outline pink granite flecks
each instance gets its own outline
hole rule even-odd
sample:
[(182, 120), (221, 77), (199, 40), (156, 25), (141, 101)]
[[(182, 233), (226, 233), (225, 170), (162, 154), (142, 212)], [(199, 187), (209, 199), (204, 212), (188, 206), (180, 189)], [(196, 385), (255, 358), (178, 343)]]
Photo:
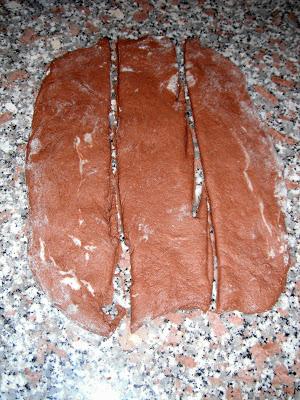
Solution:
[(30, 28), (26, 28), (20, 38), (20, 42), (24, 44), (29, 44), (36, 40), (38, 37), (38, 36), (34, 30)]
[(215, 313), (208, 312), (208, 319), (210, 323), (212, 330), (215, 336), (219, 337), (224, 335), (225, 333), (226, 335), (227, 330), (219, 315)]
[(280, 346), (276, 343), (272, 342), (270, 342), (263, 345), (257, 344), (256, 345), (252, 347), (251, 352), (253, 357), (255, 361), (257, 370), (260, 371), (264, 368), (264, 364), (266, 360), (274, 355), (278, 354), (282, 351), (281, 350)]
[(17, 70), (10, 72), (7, 76), (7, 80), (10, 82), (15, 82), (15, 81), (28, 79), (29, 75), (26, 70)]
[[(96, 2), (1, 0), (1, 14), (5, 22), (0, 26), (1, 40), (0, 168), (1, 173), (0, 224), (1, 267), (0, 272), (1, 322), (1, 398), (14, 400), (76, 398), (80, 399), (107, 398), (118, 400), (194, 399), (295, 400), (300, 392), (299, 312), (300, 292), (300, 217), (299, 212), (300, 180), (299, 139), (300, 133), (299, 92), (299, 9), (288, 0), (273, 1), (265, 0), (256, 1), (202, 0), (185, 1), (173, 0), (102, 1)], [(264, 127), (269, 126), (268, 132), (282, 165), (286, 186), (285, 211), (292, 266), (287, 281), (286, 290), (272, 310), (260, 315), (250, 316), (234, 312), (216, 316), (212, 310), (206, 314), (198, 310), (171, 313), (146, 324), (134, 334), (129, 331), (130, 312), (112, 337), (105, 339), (86, 332), (65, 318), (48, 300), (33, 278), (29, 268), (26, 254), (29, 236), (24, 168), (24, 154), (30, 132), (33, 107), (41, 82), (53, 58), (80, 47), (91, 46), (102, 37), (140, 38), (147, 35), (171, 37), (177, 44), (187, 37), (199, 38), (203, 46), (213, 48), (236, 64), (245, 75), (249, 91)], [(120, 260), (115, 277), (115, 299), (130, 310), (129, 297), (131, 279), (128, 253)]]
[(11, 120), (13, 116), (14, 115), (10, 112), (5, 112), (0, 114), (0, 125), (4, 124)]
[(278, 104), (278, 100), (275, 95), (274, 95), (268, 91), (268, 90), (263, 87), (259, 85), (254, 85), (253, 87), (256, 92), (269, 102), (273, 104), (273, 105), (277, 105)]
[(271, 78), (272, 82), (276, 83), (277, 85), (289, 88), (293, 88), (295, 86), (295, 82), (291, 80), (284, 79), (278, 76), (274, 75)]
[(189, 356), (180, 356), (176, 358), (178, 362), (185, 366), (185, 367), (190, 368), (195, 368), (197, 364), (193, 358)]

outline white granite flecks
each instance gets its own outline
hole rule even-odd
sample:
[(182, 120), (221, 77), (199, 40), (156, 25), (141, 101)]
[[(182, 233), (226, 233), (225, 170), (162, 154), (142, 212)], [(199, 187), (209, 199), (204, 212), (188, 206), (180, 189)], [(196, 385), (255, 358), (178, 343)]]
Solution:
[[(5, 400), (30, 399), (110, 400), (195, 399), (300, 399), (300, 315), (299, 310), (300, 288), (300, 201), (299, 88), (300, 2), (286, 0), (222, 1), (203, 0), (195, 1), (99, 1), (3, 0), (0, 5), (1, 67), (0, 140), (1, 186), (0, 209), (1, 238), (0, 271), (0, 311), (1, 315), (0, 358), (0, 398)], [(212, 313), (204, 314), (198, 311), (172, 314), (152, 322), (133, 334), (129, 334), (129, 319), (124, 320), (113, 336), (106, 339), (88, 333), (69, 320), (49, 302), (33, 278), (28, 265), (26, 252), (28, 228), (27, 223), (27, 201), (24, 174), (25, 147), (29, 136), (34, 101), (48, 64), (52, 59), (70, 50), (91, 45), (104, 36), (114, 39), (121, 37), (137, 38), (146, 35), (166, 35), (178, 43), (190, 36), (199, 37), (202, 43), (217, 50), (238, 65), (246, 75), (250, 93), (264, 123), (270, 127), (270, 133), (283, 167), (287, 189), (286, 217), (293, 264), (288, 276), (287, 289), (273, 310), (260, 315), (243, 315), (239, 313), (230, 313), (219, 316)], [(125, 261), (118, 270), (126, 270)]]

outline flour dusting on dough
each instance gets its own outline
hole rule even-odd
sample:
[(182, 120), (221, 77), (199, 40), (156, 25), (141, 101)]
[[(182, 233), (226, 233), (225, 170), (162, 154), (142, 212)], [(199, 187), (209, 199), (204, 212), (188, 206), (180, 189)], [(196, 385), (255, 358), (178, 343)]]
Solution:
[(92, 252), (96, 250), (97, 248), (97, 246), (93, 245), (85, 245), (84, 248), (85, 249), (88, 251)]
[(172, 75), (169, 80), (167, 85), (167, 89), (175, 95), (177, 95), (178, 87), (178, 75), (177, 73), (173, 75)]
[(270, 235), (272, 235), (272, 230), (270, 224), (267, 223), (264, 213), (264, 203), (261, 201), (259, 201), (259, 207), (261, 215), (263, 222), (267, 229)]
[(81, 287), (81, 283), (85, 286), (90, 293), (94, 296), (94, 290), (89, 282), (85, 280), (78, 279), (78, 278), (73, 270), (68, 270), (70, 271), (60, 271), (58, 272), (62, 275), (70, 275), (72, 276), (67, 276), (61, 280), (62, 284), (70, 286), (73, 290), (79, 290)]
[(65, 275), (72, 275), (73, 276), (74, 275), (74, 271), (73, 270), (63, 271), (62, 270), (58, 272), (60, 273), (58, 274)]
[[(85, 159), (84, 159), (81, 152), (80, 153), (79, 146), (81, 141), (79, 137), (77, 135), (74, 141), (74, 145), (79, 159), (79, 170), (81, 177), (83, 173), (83, 169), (84, 165), (89, 161)], [(81, 182), (80, 183), (81, 185)]]
[[(242, 142), (236, 134), (234, 132), (234, 135), (241, 148), (245, 158), (245, 166), (243, 172), (244, 178), (248, 187), (249, 191), (253, 192), (253, 185), (251, 180), (248, 174), (248, 170), (250, 165), (250, 157), (248, 152)], [(242, 125), (242, 129), (246, 132), (247, 132), (246, 130)]]
[(45, 262), (45, 245), (44, 241), (40, 238), (39, 237), (40, 249), (40, 257), (41, 261)]
[(138, 48), (141, 49), (145, 50), (149, 48), (149, 46), (144, 44), (142, 44), (138, 45)]
[(57, 264), (52, 256), (49, 256), (50, 261), (51, 261), (56, 268), (59, 269), (58, 265)]
[(74, 290), (79, 290), (81, 287), (80, 283), (76, 277), (75, 276), (73, 277), (66, 277), (61, 280), (61, 281), (64, 285), (68, 285), (69, 286)]
[(91, 145), (93, 141), (91, 133), (85, 133), (84, 135), (84, 139), (85, 143), (89, 144)]
[(245, 168), (245, 170), (243, 172), (244, 177), (246, 181), (248, 187), (251, 192), (253, 192), (253, 188), (252, 183), (246, 171), (247, 171), (247, 168)]
[(134, 69), (130, 67), (126, 66), (122, 66), (121, 68), (121, 72), (134, 72)]
[(141, 222), (138, 226), (138, 230), (143, 233), (142, 239), (146, 241), (148, 240), (150, 235), (154, 233), (154, 232), (148, 225), (144, 224), (141, 224)]
[(196, 79), (195, 78), (190, 71), (187, 71), (186, 76), (186, 80), (188, 84), (189, 87), (193, 87), (196, 83)]
[(30, 155), (33, 155), (38, 154), (39, 150), (40, 152), (41, 147), (41, 143), (39, 139), (37, 138), (35, 138), (31, 141), (30, 146)]
[(81, 240), (78, 238), (72, 235), (68, 235), (69, 237), (77, 247), (81, 247)]
[(179, 208), (178, 212), (178, 216), (177, 218), (179, 221), (183, 221), (184, 219), (185, 218), (191, 216), (191, 209), (189, 205), (183, 205)]
[(271, 248), (268, 253), (268, 255), (270, 258), (274, 258), (275, 257), (275, 253), (273, 248)]
[(81, 280), (81, 281), (88, 291), (94, 296), (95, 296), (95, 291), (91, 285), (90, 282), (89, 282), (85, 280)]
[(66, 312), (70, 315), (75, 315), (78, 311), (78, 305), (73, 304), (69, 304), (66, 310)]

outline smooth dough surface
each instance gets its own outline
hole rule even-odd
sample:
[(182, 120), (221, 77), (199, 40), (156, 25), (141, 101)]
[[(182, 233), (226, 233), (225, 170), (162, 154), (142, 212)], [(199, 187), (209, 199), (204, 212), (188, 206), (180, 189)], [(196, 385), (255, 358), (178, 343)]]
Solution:
[(285, 285), (288, 263), (284, 220), (279, 204), (281, 185), (280, 174), (272, 144), (261, 127), (246, 89), (245, 79), (239, 69), (228, 60), (210, 49), (202, 48), (197, 40), (188, 40), (185, 49), (185, 65), (190, 94), (205, 177), (205, 183), (210, 201), (216, 241), (216, 252), (218, 260), (217, 311), (238, 310), (248, 313), (256, 313), (270, 309), (277, 300)]
[(91, 331), (103, 335), (108, 335), (115, 329), (124, 313), (120, 306), (118, 316), (113, 321), (101, 308), (111, 303), (113, 292), (112, 279), (117, 258), (119, 246), (116, 233), (115, 212), (111, 182), (109, 131), (108, 117), (110, 106), (110, 50), (108, 40), (102, 40), (93, 47), (74, 51), (52, 62), (49, 72), (44, 80), (35, 105), (31, 136), (27, 150), (27, 165), (26, 176), (29, 189), (30, 215), (32, 234), (29, 250), (32, 270), (46, 293), (52, 298), (53, 302), (69, 316)]

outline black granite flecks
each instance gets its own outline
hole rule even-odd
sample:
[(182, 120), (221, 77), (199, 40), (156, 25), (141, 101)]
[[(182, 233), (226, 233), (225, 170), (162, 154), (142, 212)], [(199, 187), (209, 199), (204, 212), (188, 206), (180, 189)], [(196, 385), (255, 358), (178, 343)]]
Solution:
[[(89, 1), (3, 0), (0, 5), (1, 67), (0, 152), (0, 222), (1, 226), (0, 253), (0, 365), (1, 377), (0, 398), (5, 400), (28, 399), (74, 399), (78, 400), (107, 399), (127, 400), (144, 399), (294, 399), (300, 396), (300, 320), (299, 316), (300, 282), (300, 211), (299, 110), (300, 106), (299, 89), (300, 2), (278, 0), (242, 1), (224, 0), (216, 2), (211, 0), (187, 1)], [(67, 51), (91, 45), (104, 36), (114, 39), (120, 37), (137, 38), (146, 35), (166, 35), (179, 44), (186, 37), (198, 37), (203, 44), (215, 49), (238, 65), (246, 76), (249, 90), (263, 123), (276, 131), (270, 132), (282, 166), (287, 188), (285, 209), (292, 260), (286, 290), (273, 310), (259, 315), (243, 315), (239, 313), (230, 313), (219, 316), (212, 313), (204, 314), (198, 311), (171, 314), (147, 324), (134, 334), (129, 334), (129, 319), (125, 319), (113, 336), (107, 339), (98, 337), (85, 331), (67, 319), (50, 303), (33, 278), (28, 263), (26, 252), (28, 232), (26, 188), (24, 174), (25, 147), (29, 136), (34, 102), (42, 79), (51, 60)]]

